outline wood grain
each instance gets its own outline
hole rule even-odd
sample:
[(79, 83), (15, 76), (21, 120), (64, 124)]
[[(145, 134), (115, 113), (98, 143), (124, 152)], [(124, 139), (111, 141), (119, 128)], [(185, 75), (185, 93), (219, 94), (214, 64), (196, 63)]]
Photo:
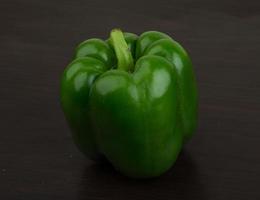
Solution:
[[(174, 1), (170, 0), (154, 1), (117, 1), (81, 0), (75, 1), (41, 0), (2, 0), (0, 10), (0, 95), (0, 199), (6, 200), (27, 199), (95, 199), (99, 200), (108, 199), (214, 199), (218, 200), (231, 199), (260, 199), (259, 187), (260, 183), (260, 72), (259, 58), (260, 52), (260, 2), (256, 0), (247, 1), (229, 0), (208, 1), (204, 0), (191, 1), (185, 0)], [(185, 147), (175, 166), (167, 173), (160, 178), (143, 181), (130, 180), (119, 174), (108, 164), (98, 165), (85, 158), (74, 146), (59, 103), (59, 82), (62, 71), (70, 60), (75, 45), (85, 39), (95, 37), (106, 38), (113, 27), (119, 27), (126, 31), (140, 33), (149, 30), (159, 30), (167, 33), (183, 44), (192, 57), (198, 82), (200, 95), (200, 123), (195, 137)]]

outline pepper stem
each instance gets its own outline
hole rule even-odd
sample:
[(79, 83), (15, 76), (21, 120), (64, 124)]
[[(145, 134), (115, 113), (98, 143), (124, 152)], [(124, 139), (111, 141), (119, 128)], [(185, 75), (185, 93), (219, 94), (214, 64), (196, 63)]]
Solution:
[(134, 67), (134, 63), (133, 58), (131, 54), (130, 50), (124, 38), (124, 36), (121, 30), (119, 29), (113, 29), (110, 34), (110, 40), (113, 47), (115, 51), (118, 63), (118, 69), (120, 69), (126, 71), (132, 71)]

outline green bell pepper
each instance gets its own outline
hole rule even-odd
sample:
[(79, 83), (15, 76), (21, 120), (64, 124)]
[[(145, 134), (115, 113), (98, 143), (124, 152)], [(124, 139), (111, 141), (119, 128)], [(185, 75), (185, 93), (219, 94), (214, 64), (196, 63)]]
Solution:
[(61, 83), (61, 103), (65, 116), (72, 131), (73, 139), (80, 150), (91, 159), (98, 160), (103, 157), (109, 160), (116, 169), (128, 176), (138, 178), (145, 178), (158, 176), (168, 170), (176, 160), (184, 143), (191, 138), (196, 127), (197, 121), (197, 92), (195, 79), (190, 58), (184, 49), (168, 35), (155, 31), (148, 31), (138, 36), (132, 33), (123, 33), (118, 29), (113, 29), (109, 39), (105, 41), (98, 39), (89, 39), (81, 43), (76, 49), (73, 60), (64, 71)]

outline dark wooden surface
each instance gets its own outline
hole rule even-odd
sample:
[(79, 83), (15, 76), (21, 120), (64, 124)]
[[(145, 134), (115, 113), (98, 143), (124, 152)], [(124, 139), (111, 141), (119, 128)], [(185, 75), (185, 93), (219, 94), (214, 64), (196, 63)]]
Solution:
[[(46, 199), (150, 199), (154, 200), (173, 199), (215, 199), (220, 200), (241, 199), (260, 200), (260, 2), (256, 0), (252, 1), (226, 0), (211, 1), (203, 0), (192, 1), (184, 0), (174, 1), (170, 0), (154, 1), (132, 1), (66, 0), (62, 1), (54, 0), (2, 0), (0, 4), (0, 161), (0, 200), (33, 199), (41, 200)], [(194, 64), (200, 92), (200, 121), (196, 136), (185, 147), (176, 164), (169, 172), (157, 179), (142, 181), (131, 180), (119, 174), (108, 165), (97, 165), (84, 157), (74, 146), (59, 103), (59, 79), (64, 68), (68, 63), (76, 44), (85, 39), (95, 37), (106, 38), (113, 27), (119, 27), (126, 31), (140, 33), (149, 30), (159, 30), (167, 33), (183, 44), (190, 54)]]

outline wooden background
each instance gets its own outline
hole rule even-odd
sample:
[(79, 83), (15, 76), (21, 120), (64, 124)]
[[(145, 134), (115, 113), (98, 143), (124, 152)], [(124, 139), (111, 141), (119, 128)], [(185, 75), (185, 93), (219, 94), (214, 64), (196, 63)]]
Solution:
[[(192, 1), (184, 0), (138, 1), (62, 0), (1, 0), (0, 7), (0, 171), (0, 200), (33, 199), (92, 199), (96, 200), (111, 199), (150, 199), (154, 200), (173, 199), (214, 199), (218, 200), (245, 199), (255, 200), (260, 199), (260, 56), (260, 1), (219, 0), (215, 1), (202, 0)], [(176, 164), (169, 172), (157, 179), (141, 181), (131, 180), (119, 174), (108, 165), (98, 165), (85, 158), (76, 148), (73, 143), (59, 103), (59, 82), (62, 71), (69, 62), (75, 45), (85, 39), (95, 37), (106, 38), (113, 27), (119, 27), (126, 31), (140, 33), (149, 30), (157, 30), (168, 33), (183, 45), (192, 57), (198, 82), (200, 95), (200, 122), (196, 135), (190, 143), (186, 145)]]

